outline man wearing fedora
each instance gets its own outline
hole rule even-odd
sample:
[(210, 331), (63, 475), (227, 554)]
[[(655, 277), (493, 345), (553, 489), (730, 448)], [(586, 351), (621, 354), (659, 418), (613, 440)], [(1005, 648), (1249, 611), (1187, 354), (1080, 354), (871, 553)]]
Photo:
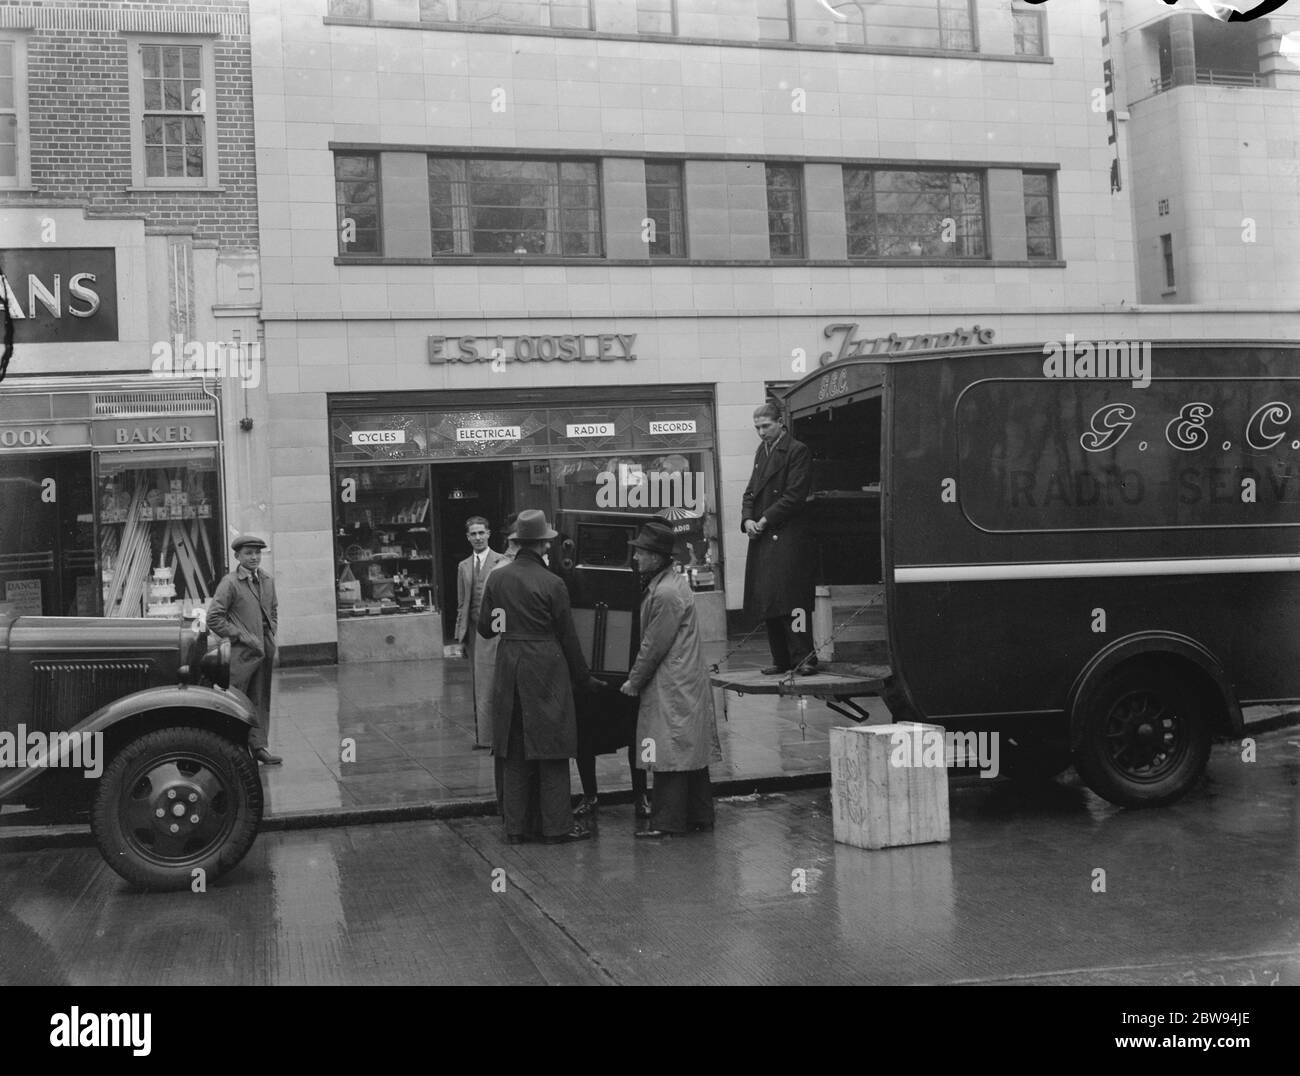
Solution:
[(207, 625), (213, 632), (230, 640), (232, 645), (230, 685), (248, 696), (258, 716), (258, 724), (249, 731), (249, 750), (257, 761), (265, 765), (279, 765), (283, 759), (269, 753), (269, 715), (272, 671), (274, 662), (278, 607), (273, 578), (260, 567), (265, 541), (253, 535), (241, 534), (231, 543), (239, 565), (219, 582), (207, 612)]
[(639, 576), (647, 582), (640, 610), (641, 642), (637, 657), (620, 692), (640, 698), (637, 727), (638, 766), (654, 773), (653, 807), (648, 827), (634, 836), (651, 839), (713, 829), (714, 815), (708, 765), (721, 760), (712, 689), (704, 662), (693, 594), (685, 576), (673, 570), (674, 533), (664, 521), (653, 520), (645, 524), (631, 544)]
[(556, 535), (541, 510), (520, 511), (510, 539), (519, 549), (513, 562), (497, 567), (487, 576), (476, 630), (483, 639), (500, 636), (492, 684), (493, 753), (504, 758), (502, 778), (502, 812), (507, 842), (516, 844), (536, 837), (529, 820), (539, 820), (541, 840), (551, 844), (592, 837), (591, 830), (575, 822), (570, 807), (569, 759), (576, 755), (577, 739), (573, 689), (599, 690), (580, 649), (565, 583), (548, 569), (543, 559)]

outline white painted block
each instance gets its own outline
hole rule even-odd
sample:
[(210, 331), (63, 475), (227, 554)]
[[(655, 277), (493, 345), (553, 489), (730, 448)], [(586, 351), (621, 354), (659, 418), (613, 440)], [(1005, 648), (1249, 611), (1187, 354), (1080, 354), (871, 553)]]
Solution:
[[(947, 776), (942, 747), (943, 730), (936, 726), (918, 724), (838, 727), (830, 731), (832, 778), (833, 834), (837, 842), (870, 849), (947, 841), (950, 835)], [(919, 749), (931, 734), (940, 737), (937, 758)]]

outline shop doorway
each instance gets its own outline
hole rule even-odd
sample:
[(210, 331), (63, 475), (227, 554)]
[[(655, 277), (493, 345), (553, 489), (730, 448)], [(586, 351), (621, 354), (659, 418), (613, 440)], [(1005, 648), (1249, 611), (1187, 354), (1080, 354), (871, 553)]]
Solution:
[(502, 527), (505, 516), (514, 511), (513, 472), (519, 465), (509, 461), (485, 461), (471, 463), (439, 464), (432, 466), (432, 495), (434, 504), (438, 505), (438, 517), (436, 522), (439, 593), (444, 596), (441, 605), (445, 640), (452, 640), (457, 614), (457, 571), (459, 562), (470, 554), (470, 547), (465, 536), (467, 519), (474, 516), (486, 517), (491, 532), (490, 547), (498, 552), (505, 551), (505, 537)]

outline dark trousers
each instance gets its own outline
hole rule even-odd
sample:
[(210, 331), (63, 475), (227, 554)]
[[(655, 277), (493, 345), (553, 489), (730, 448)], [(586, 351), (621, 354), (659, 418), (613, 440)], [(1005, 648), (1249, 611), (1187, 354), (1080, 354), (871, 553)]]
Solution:
[[(774, 664), (783, 669), (789, 669), (797, 666), (813, 653), (812, 635), (810, 629), (798, 632), (792, 630), (793, 614), (765, 620), (770, 650)], [(805, 610), (805, 623), (810, 614)]]
[[(576, 762), (584, 796), (597, 797), (596, 755), (578, 755)], [(638, 797), (647, 791), (647, 771), (637, 768), (635, 745), (629, 744), (627, 750), (627, 757), (631, 776), (632, 792)]]
[(653, 807), (649, 824), (650, 828), (675, 833), (682, 833), (695, 826), (712, 826), (714, 822), (714, 809), (708, 767), (691, 771), (655, 771)]
[(516, 693), (502, 775), (502, 812), (506, 834), (513, 836), (536, 836), (539, 822), (541, 835), (548, 837), (560, 836), (568, 832), (573, 824), (570, 796), (569, 759), (525, 759), (524, 737), (519, 697)]
[(232, 681), (232, 686), (241, 691), (250, 699), (257, 717), (257, 724), (249, 729), (248, 744), (250, 752), (269, 746), (271, 683), (275, 652), (274, 641), (269, 637), (264, 637), (263, 643), (265, 654), (243, 684)]

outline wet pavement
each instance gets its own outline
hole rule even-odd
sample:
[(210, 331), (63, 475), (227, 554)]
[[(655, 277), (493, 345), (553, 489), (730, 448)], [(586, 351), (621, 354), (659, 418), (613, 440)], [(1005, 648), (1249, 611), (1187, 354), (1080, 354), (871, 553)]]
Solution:
[(1256, 761), (1243, 761), (1240, 746), (1216, 745), (1205, 780), (1173, 807), (1143, 811), (1114, 809), (1069, 778), (1031, 795), (1000, 781), (953, 778), (951, 842), (870, 852), (833, 843), (828, 792), (809, 791), (722, 799), (715, 832), (657, 843), (634, 840), (631, 806), (602, 808), (597, 838), (580, 844), (506, 846), (494, 818), (474, 818), (263, 833), (242, 865), (202, 893), (146, 894), (131, 891), (90, 847), (0, 853), (0, 982), (11, 984), (903, 984), (961, 983), (1114, 984), (1300, 984), (1300, 734), (1282, 729), (1258, 735)]

